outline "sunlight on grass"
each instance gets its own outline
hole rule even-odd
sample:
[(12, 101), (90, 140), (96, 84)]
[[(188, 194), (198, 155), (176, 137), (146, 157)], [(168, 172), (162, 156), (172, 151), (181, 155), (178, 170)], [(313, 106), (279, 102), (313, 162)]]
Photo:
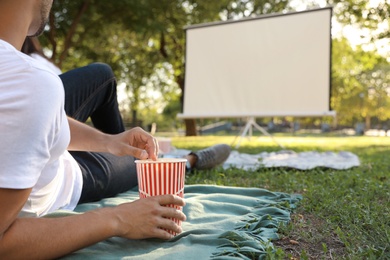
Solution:
[[(390, 138), (384, 137), (358, 137), (354, 136), (348, 137), (328, 137), (324, 136), (316, 137), (311, 136), (307, 137), (297, 136), (278, 136), (274, 139), (286, 148), (285, 149), (301, 151), (310, 150), (326, 151), (328, 150), (335, 151), (348, 150), (346, 149), (357, 150), (363, 148), (383, 146), (384, 147), (390, 147)], [(189, 149), (200, 149), (219, 143), (225, 143), (230, 145), (234, 148), (239, 139), (234, 136), (198, 136), (194, 137), (172, 137), (172, 142), (175, 147)], [(252, 151), (257, 153), (266, 150), (279, 150), (282, 148), (268, 136), (253, 136), (250, 138), (246, 137), (242, 139), (238, 150), (244, 152)]]

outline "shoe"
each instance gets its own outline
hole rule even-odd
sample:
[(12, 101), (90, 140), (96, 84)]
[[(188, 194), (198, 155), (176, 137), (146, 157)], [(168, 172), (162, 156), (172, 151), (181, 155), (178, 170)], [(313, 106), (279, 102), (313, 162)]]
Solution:
[(226, 161), (230, 154), (231, 150), (230, 146), (225, 144), (218, 144), (196, 152), (191, 152), (190, 154), (194, 155), (198, 158), (194, 166), (194, 168), (199, 170), (210, 169), (219, 165)]

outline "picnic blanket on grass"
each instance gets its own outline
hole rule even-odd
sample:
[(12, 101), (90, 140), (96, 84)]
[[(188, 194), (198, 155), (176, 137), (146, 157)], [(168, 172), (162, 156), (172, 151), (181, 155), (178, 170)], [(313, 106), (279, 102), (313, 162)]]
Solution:
[(223, 166), (224, 168), (233, 167), (248, 169), (256, 169), (261, 167), (270, 168), (282, 167), (303, 170), (310, 170), (318, 167), (329, 168), (339, 170), (343, 170), (359, 166), (360, 162), (359, 157), (349, 151), (333, 152), (329, 151), (325, 152), (310, 151), (298, 153), (290, 150), (283, 150), (276, 152), (264, 152), (257, 154), (250, 154), (240, 153), (236, 151), (232, 151), (228, 159)]
[[(185, 190), (186, 205), (183, 210), (188, 220), (182, 223), (183, 232), (171, 240), (167, 241), (157, 239), (137, 240), (130, 240), (119, 238), (112, 238), (78, 251), (61, 259), (165, 259), (169, 260), (176, 259), (260, 259), (265, 258), (267, 250), (273, 250), (272, 240), (278, 239), (277, 233), (279, 224), (286, 223), (290, 220), (290, 213), (301, 199), (301, 195), (295, 195), (277, 192), (272, 192), (264, 189), (254, 188), (247, 188), (206, 185), (186, 185)], [(138, 199), (138, 190), (135, 189), (121, 194), (114, 198), (104, 199), (95, 203), (88, 203), (79, 205), (74, 212), (68, 211), (58, 211), (49, 215), (49, 217), (77, 214), (96, 208), (116, 205)]]
[[(330, 151), (324, 152), (313, 151), (301, 152), (297, 152), (290, 150), (282, 150), (275, 152), (265, 152), (254, 154), (241, 153), (235, 150), (232, 150), (230, 155), (223, 165), (224, 170), (233, 167), (234, 167), (246, 170), (255, 170), (259, 168), (290, 168), (302, 170), (310, 170), (318, 167), (329, 168), (337, 170), (343, 170), (355, 167), (360, 166), (360, 161), (357, 155), (351, 152), (347, 151), (334, 152)], [(165, 157), (181, 157), (186, 155), (191, 152), (190, 150), (180, 149), (173, 149), (171, 152), (163, 155)]]

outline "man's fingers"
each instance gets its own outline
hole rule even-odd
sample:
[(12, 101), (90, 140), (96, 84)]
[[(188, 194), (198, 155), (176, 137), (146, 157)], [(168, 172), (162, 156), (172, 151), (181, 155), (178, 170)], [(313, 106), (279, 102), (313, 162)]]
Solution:
[(169, 219), (166, 218), (161, 221), (161, 225), (158, 227), (161, 229), (165, 229), (165, 231), (166, 232), (167, 232), (166, 230), (168, 230), (172, 231), (176, 233), (180, 233), (182, 232), (182, 228), (176, 223), (173, 220)]
[(133, 146), (127, 145), (123, 145), (124, 147), (123, 155), (130, 155), (138, 159), (145, 160), (149, 158), (149, 156), (148, 152), (143, 149), (137, 148)]
[(148, 158), (153, 160), (157, 160), (157, 156), (159, 151), (159, 148), (158, 143), (156, 138), (155, 138), (150, 134), (146, 132), (141, 128), (138, 127), (133, 129), (133, 131), (137, 133), (136, 135), (138, 135), (144, 144), (143, 144), (148, 154)]
[(167, 231), (160, 228), (156, 228), (155, 232), (154, 233), (153, 237), (166, 240), (172, 239), (174, 236), (175, 235), (171, 234)]
[(159, 147), (158, 144), (157, 139), (151, 136), (147, 143), (146, 148), (145, 148), (149, 156), (149, 159), (156, 160), (157, 160), (157, 156), (159, 151)]
[(160, 205), (167, 205), (172, 204), (180, 206), (185, 206), (185, 203), (184, 199), (178, 196), (170, 194), (168, 194), (166, 195), (156, 196), (155, 198), (157, 199)]
[[(175, 233), (182, 233), (182, 228), (172, 219), (177, 219), (181, 221), (185, 221), (186, 217), (181, 211), (173, 208), (166, 207), (162, 213), (162, 217), (159, 222), (158, 227), (158, 228), (163, 230), (157, 232), (161, 235), (160, 238), (164, 239), (168, 239), (172, 238), (171, 234), (165, 230), (169, 230)], [(165, 232), (160, 232), (163, 231)]]

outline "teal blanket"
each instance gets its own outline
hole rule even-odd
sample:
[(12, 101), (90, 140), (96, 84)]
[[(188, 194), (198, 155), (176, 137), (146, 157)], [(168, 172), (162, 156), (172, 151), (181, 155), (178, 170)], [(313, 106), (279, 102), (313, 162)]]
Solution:
[[(76, 252), (63, 258), (64, 259), (165, 259), (169, 260), (176, 259), (264, 259), (267, 251), (273, 250), (272, 240), (278, 239), (277, 231), (280, 223), (289, 221), (291, 211), (301, 199), (301, 195), (293, 195), (277, 192), (271, 192), (263, 189), (202, 185), (186, 185), (185, 190), (186, 205), (183, 210), (188, 218), (182, 225), (184, 232), (169, 241), (155, 239), (139, 240), (129, 240), (115, 237)], [(113, 198), (107, 199), (98, 202), (79, 205), (74, 212), (64, 211), (55, 212), (52, 216), (78, 214), (96, 208), (116, 205), (137, 199), (139, 194), (135, 189)]]

